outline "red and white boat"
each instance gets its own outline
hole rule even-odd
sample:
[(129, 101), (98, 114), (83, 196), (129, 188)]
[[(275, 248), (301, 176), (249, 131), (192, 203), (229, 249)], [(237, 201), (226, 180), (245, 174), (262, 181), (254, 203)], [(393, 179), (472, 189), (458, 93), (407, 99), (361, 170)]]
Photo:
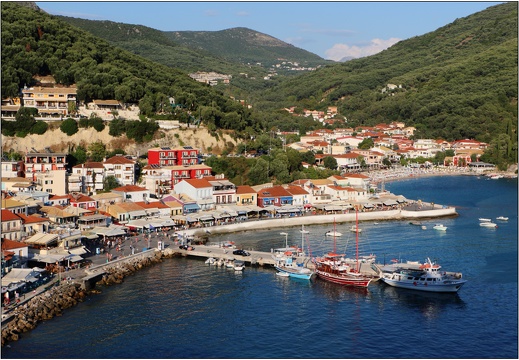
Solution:
[[(359, 272), (360, 264), (358, 256), (358, 232), (356, 232), (356, 267), (353, 268), (345, 262), (344, 255), (336, 253), (336, 241), (334, 236), (334, 251), (327, 254), (321, 257), (315, 258), (313, 261), (315, 265), (315, 272), (318, 277), (326, 281), (348, 286), (361, 287), (367, 287), (374, 278), (364, 275)], [(358, 213), (355, 221), (358, 223)], [(334, 224), (334, 232), (335, 230), (335, 222)]]

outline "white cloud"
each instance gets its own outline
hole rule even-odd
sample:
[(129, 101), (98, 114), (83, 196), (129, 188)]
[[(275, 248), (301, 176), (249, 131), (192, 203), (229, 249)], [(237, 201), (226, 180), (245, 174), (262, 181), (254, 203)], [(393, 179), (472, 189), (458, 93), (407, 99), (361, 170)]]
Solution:
[(246, 11), (240, 11), (236, 13), (236, 16), (241, 17), (246, 17), (250, 16), (250, 13)]
[(326, 58), (332, 60), (338, 61), (344, 58), (359, 58), (368, 56), (373, 55), (382, 51), (388, 48), (401, 40), (402, 39), (396, 38), (391, 38), (387, 40), (381, 39), (376, 38), (371, 40), (368, 44), (364, 45), (356, 46), (358, 45), (349, 46), (349, 45), (340, 43), (336, 44), (331, 48), (325, 51)]

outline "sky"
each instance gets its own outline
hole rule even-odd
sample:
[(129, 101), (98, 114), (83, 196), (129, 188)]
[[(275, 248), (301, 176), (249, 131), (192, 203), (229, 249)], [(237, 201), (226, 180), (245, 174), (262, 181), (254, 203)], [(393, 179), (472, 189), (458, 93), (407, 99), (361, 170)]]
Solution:
[(181, 2), (105, 1), (92, 2), (80, 1), (74, 2), (35, 2), (38, 6), (49, 14), (60, 15), (93, 20), (107, 20), (129, 24), (142, 25), (162, 31), (217, 31), (237, 27), (245, 27), (271, 36), (317, 55), (325, 59), (338, 61), (344, 58), (359, 58), (375, 54), (402, 40), (426, 34), (450, 23), (457, 19), (470, 15), (503, 2), (453, 1), (434, 2), (412, 1), (391, 2), (387, 1), (374, 2), (364, 1), (353, 2), (323, 1), (254, 2), (250, 1), (185, 1)]

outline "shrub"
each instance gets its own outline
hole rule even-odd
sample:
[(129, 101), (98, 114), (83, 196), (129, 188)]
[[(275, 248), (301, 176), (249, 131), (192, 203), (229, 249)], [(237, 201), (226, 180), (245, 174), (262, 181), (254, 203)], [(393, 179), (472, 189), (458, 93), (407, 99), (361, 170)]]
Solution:
[(69, 136), (71, 136), (78, 132), (78, 125), (76, 121), (74, 119), (68, 118), (61, 123), (60, 128), (61, 131)]
[(37, 121), (33, 127), (32, 127), (30, 132), (33, 134), (43, 135), (48, 129), (48, 127), (49, 127), (47, 123), (43, 121)]

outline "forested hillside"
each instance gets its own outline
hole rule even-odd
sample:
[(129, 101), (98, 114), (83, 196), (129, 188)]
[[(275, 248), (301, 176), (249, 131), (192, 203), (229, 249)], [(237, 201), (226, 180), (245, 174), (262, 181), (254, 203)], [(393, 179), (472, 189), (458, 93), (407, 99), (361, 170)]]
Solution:
[[(330, 105), (338, 105), (340, 113), (348, 118), (348, 123), (352, 125), (370, 125), (398, 120), (418, 129), (416, 137), (453, 139), (472, 138), (487, 142), (496, 141), (504, 135), (514, 141), (513, 147), (517, 149), (517, 87), (518, 83), (517, 2), (494, 6), (484, 11), (456, 21), (433, 32), (403, 41), (376, 55), (331, 66), (284, 82), (255, 96), (255, 105), (264, 110), (296, 105), (307, 108), (324, 109)], [(387, 84), (398, 85), (396, 89), (383, 92)]]
[(303, 66), (313, 66), (322, 65), (326, 63), (332, 63), (332, 61), (327, 61), (316, 55), (305, 50), (301, 49), (265, 34), (246, 28), (242, 28), (238, 27), (219, 31), (171, 31), (165, 32), (166, 36), (176, 42), (195, 49), (204, 50), (220, 57), (228, 60), (245, 64), (251, 64), (260, 63), (266, 67), (279, 63), (281, 58), (282, 60), (300, 63)]
[(20, 89), (26, 85), (31, 86), (34, 82), (33, 76), (52, 74), (58, 83), (64, 85), (77, 84), (79, 100), (88, 102), (93, 99), (116, 99), (120, 101), (138, 103), (143, 114), (152, 114), (162, 109), (169, 110), (169, 97), (174, 97), (176, 103), (183, 106), (178, 109), (188, 114), (177, 114), (180, 119), (191, 113), (203, 118), (204, 122), (212, 129), (243, 129), (251, 124), (249, 113), (243, 106), (204, 84), (195, 81), (179, 70), (150, 61), (109, 44), (103, 40), (45, 13), (21, 6), (14, 2), (2, 2), (2, 97), (18, 96)]
[(212, 71), (225, 74), (237, 75), (241, 73), (262, 77), (268, 72), (259, 66), (246, 66), (237, 62), (232, 62), (203, 49), (195, 50), (170, 39), (164, 32), (144, 26), (105, 21), (89, 20), (71, 17), (59, 16), (60, 19), (72, 25), (87, 31), (93, 35), (106, 40), (111, 44), (148, 59), (189, 73), (199, 71)]

